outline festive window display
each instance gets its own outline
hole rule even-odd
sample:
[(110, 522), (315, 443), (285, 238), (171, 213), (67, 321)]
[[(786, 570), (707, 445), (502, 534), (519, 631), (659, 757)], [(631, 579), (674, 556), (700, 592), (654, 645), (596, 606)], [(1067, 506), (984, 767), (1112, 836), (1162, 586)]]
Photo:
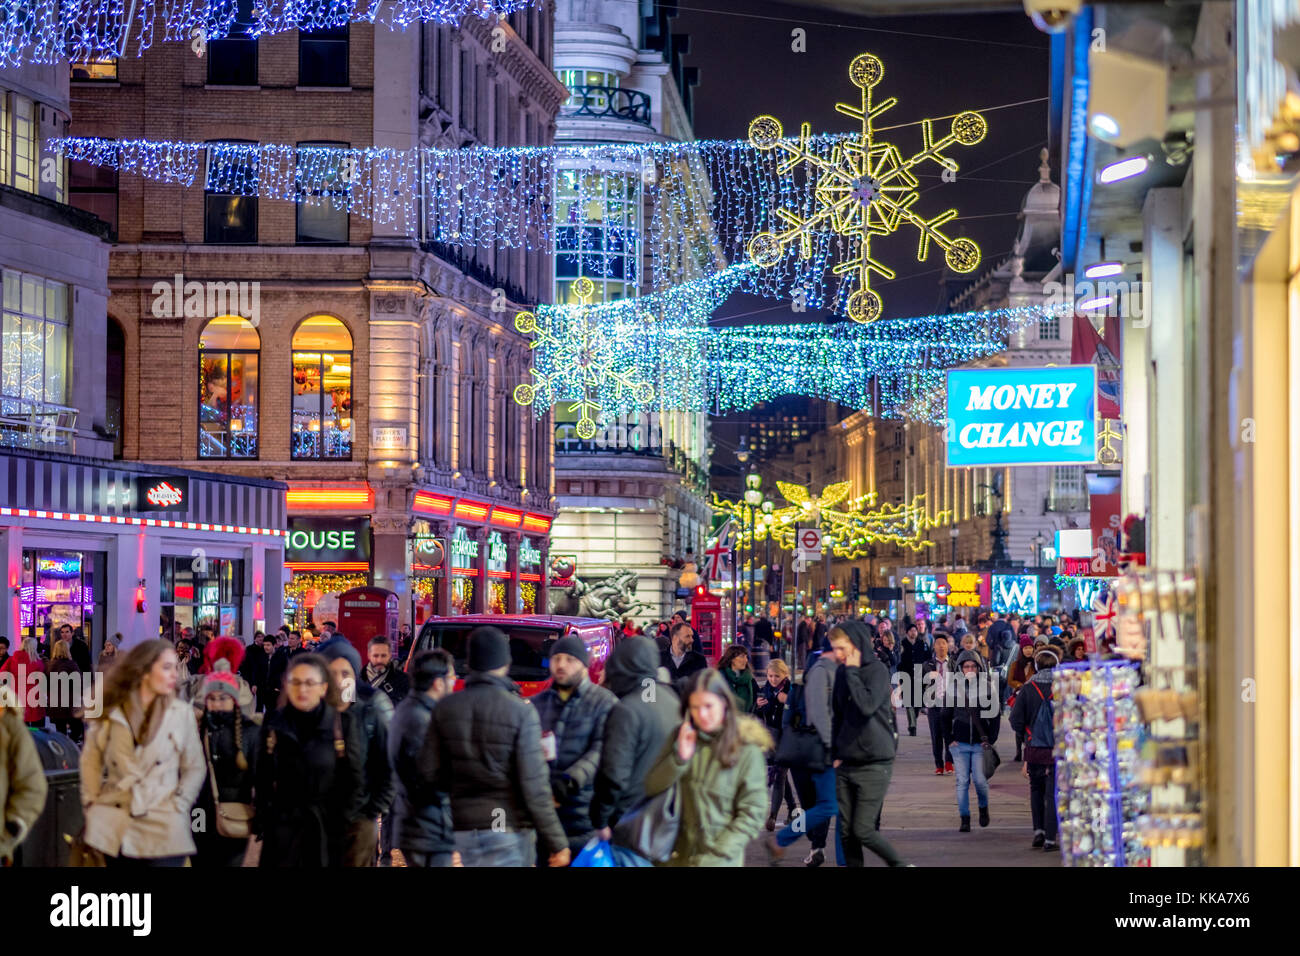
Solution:
[(475, 583), (474, 579), (461, 576), (453, 576), (451, 580), (451, 604), (450, 613), (454, 615), (463, 615), (472, 613), (472, 606)]
[(11, 416), (39, 415), (44, 405), (65, 405), (68, 397), (68, 297), (66, 285), (37, 276), (6, 269), (0, 281), (3, 285), (3, 325), (0, 334), (0, 413)]
[(249, 319), (234, 314), (212, 319), (204, 328), (199, 345), (199, 458), (256, 458), (258, 454), (259, 334)]
[(519, 604), (518, 613), (533, 614), (537, 613), (537, 585), (530, 582), (521, 582), (519, 592)]
[(296, 459), (346, 459), (351, 457), (354, 429), (352, 414), (352, 342), (350, 334), (340, 321), (330, 316), (316, 316), (303, 321), (293, 336), (293, 381), (292, 456)]
[(489, 606), (488, 613), (495, 614), (506, 614), (506, 584), (504, 581), (494, 580), (489, 583)]
[(353, 588), (368, 586), (367, 573), (295, 572), (291, 580), (285, 585), (284, 612), (285, 621), (293, 627), (301, 628), (313, 622), (313, 610), (323, 601), (331, 598), (336, 602), (339, 595)]

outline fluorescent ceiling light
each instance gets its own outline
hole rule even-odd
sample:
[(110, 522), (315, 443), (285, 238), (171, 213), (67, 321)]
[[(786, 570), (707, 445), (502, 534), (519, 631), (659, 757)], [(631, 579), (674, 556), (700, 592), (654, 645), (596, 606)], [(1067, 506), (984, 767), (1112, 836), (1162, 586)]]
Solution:
[(1076, 308), (1081, 311), (1088, 311), (1106, 307), (1114, 302), (1114, 296), (1106, 296), (1102, 297), (1093, 297), (1078, 302)]
[(1140, 175), (1146, 171), (1149, 165), (1149, 160), (1144, 156), (1138, 156), (1116, 162), (1104, 167), (1099, 176), (1099, 181), (1103, 184), (1110, 184)]
[(1124, 264), (1119, 262), (1104, 262), (1091, 265), (1085, 269), (1085, 278), (1092, 279), (1109, 277), (1121, 274), (1124, 270)]
[(1113, 141), (1119, 137), (1121, 128), (1114, 118), (1104, 113), (1096, 113), (1091, 118), (1091, 126), (1094, 136), (1105, 141)]

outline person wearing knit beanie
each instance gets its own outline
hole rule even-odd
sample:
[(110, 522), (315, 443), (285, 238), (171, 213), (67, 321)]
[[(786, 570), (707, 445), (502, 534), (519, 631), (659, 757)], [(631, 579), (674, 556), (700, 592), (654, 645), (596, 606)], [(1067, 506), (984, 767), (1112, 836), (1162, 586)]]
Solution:
[(469, 637), (469, 646), (468, 667), (473, 672), (491, 672), (510, 666), (511, 656), (509, 641), (504, 632), (494, 626), (482, 626), (473, 630)]
[(362, 667), (360, 654), (347, 638), (340, 634), (336, 634), (321, 642), (315, 651), (329, 661), (333, 661), (341, 658), (347, 660), (352, 667), (354, 676), (359, 675)]
[(551, 649), (550, 656), (555, 656), (561, 654), (566, 654), (579, 660), (584, 667), (589, 666), (589, 656), (584, 640), (576, 635), (569, 635), (557, 641)]

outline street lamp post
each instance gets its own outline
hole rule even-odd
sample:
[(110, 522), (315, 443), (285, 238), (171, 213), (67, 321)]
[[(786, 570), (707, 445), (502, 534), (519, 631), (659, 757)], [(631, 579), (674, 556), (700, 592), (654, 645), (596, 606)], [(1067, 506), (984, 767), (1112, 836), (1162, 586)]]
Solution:
[(765, 569), (764, 582), (765, 592), (770, 593), (771, 567), (771, 530), (774, 522), (773, 503), (769, 500), (764, 500), (762, 504), (762, 515), (761, 520), (765, 529)]
[(956, 549), (957, 551), (957, 540), (959, 536), (959, 530), (955, 525), (950, 529), (951, 547), (951, 565), (954, 570), (957, 564)]
[(1046, 538), (1039, 531), (1035, 536), (1033, 540), (1035, 547), (1035, 568), (1040, 568), (1042, 565), (1042, 550), (1043, 546), (1046, 542)]
[(746, 488), (743, 499), (748, 507), (748, 514), (750, 529), (749, 547), (750, 557), (750, 570), (748, 586), (746, 594), (746, 605), (752, 605), (755, 580), (755, 566), (756, 542), (755, 537), (757, 513), (763, 499), (761, 488), (761, 478), (756, 472), (752, 472), (745, 478)]

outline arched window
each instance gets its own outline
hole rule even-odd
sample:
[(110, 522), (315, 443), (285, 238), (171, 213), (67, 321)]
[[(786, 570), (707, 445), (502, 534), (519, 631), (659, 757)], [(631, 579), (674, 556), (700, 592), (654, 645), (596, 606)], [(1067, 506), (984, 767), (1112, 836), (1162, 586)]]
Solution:
[(199, 458), (245, 459), (258, 457), (259, 334), (250, 321), (236, 314), (215, 317), (204, 327), (199, 344)]
[(291, 447), (293, 459), (351, 459), (354, 429), (352, 411), (352, 339), (346, 327), (336, 318), (321, 315), (308, 318), (299, 325), (292, 340), (292, 373), (293, 401)]

